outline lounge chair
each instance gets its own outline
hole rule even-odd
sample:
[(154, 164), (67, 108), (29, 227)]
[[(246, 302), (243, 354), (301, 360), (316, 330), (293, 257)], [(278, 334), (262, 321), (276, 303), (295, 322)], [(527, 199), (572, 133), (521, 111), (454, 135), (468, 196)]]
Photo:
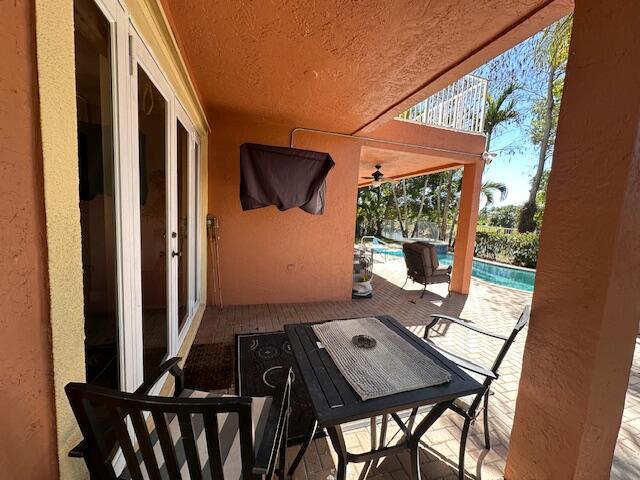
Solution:
[(435, 245), (425, 242), (405, 242), (403, 245), (403, 252), (407, 270), (407, 278), (401, 288), (404, 288), (409, 278), (415, 282), (424, 285), (421, 295), (421, 299), (424, 295), (427, 285), (439, 283), (450, 283), (452, 266), (440, 266)]
[[(92, 480), (144, 479), (159, 480), (176, 480), (187, 476), (192, 479), (211, 478), (216, 480), (272, 478), (275, 470), (281, 480), (285, 479), (286, 451), (291, 381), (291, 371), (283, 388), (273, 397), (259, 398), (217, 395), (205, 392), (183, 389), (183, 372), (178, 366), (179, 358), (172, 358), (163, 363), (146, 382), (132, 394), (81, 383), (71, 383), (64, 387), (83, 436), (84, 440), (70, 452), (70, 456), (84, 458)], [(167, 372), (175, 377), (175, 392), (173, 397), (150, 396), (149, 392)], [(124, 472), (117, 477), (111, 460), (117, 446), (121, 449), (126, 465)]]

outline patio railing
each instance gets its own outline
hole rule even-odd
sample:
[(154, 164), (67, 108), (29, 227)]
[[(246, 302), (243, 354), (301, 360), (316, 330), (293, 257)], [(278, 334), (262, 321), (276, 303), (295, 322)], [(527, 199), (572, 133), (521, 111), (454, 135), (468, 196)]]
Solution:
[(477, 76), (468, 74), (426, 99), (420, 102), (398, 116), (398, 119), (412, 121), (434, 126), (462, 131), (479, 133), (483, 132), (487, 87), (487, 80)]

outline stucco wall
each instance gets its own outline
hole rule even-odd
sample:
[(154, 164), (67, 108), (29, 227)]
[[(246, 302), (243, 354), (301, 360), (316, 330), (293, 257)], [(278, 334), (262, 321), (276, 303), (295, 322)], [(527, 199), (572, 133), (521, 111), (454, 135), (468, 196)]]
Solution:
[(637, 32), (640, 5), (637, 1), (603, 2), (596, 0), (584, 0), (576, 3), (571, 45), (547, 196), (531, 313), (505, 475), (506, 479), (609, 479), (614, 450), (622, 418), (640, 313), (640, 40)]
[(296, 134), (296, 147), (326, 151), (332, 155), (336, 165), (328, 175), (325, 213), (316, 217), (296, 208), (282, 212), (273, 207), (243, 212), (239, 200), (239, 146), (245, 142), (287, 146), (292, 126), (256, 121), (254, 118), (209, 112), (214, 128), (210, 137), (209, 176), (209, 213), (218, 217), (220, 224), (219, 259), (223, 305), (292, 302), (307, 302), (321, 300), (345, 300), (350, 298), (351, 268), (350, 258), (354, 233), (358, 166), (360, 141), (309, 133)]
[[(330, 153), (336, 165), (327, 178), (327, 192), (324, 215), (314, 216), (296, 208), (281, 213), (275, 206), (243, 212), (239, 200), (240, 169), (239, 146), (246, 142), (288, 146), (295, 125), (271, 122), (250, 116), (214, 111), (208, 113), (214, 127), (210, 140), (209, 169), (209, 213), (219, 218), (219, 271), (223, 305), (344, 300), (351, 298), (352, 251), (354, 243), (357, 189), (362, 146), (390, 148), (402, 151), (424, 153), (420, 150), (351, 137), (301, 130), (296, 130), (292, 135), (294, 147)], [(395, 122), (376, 131), (376, 138), (412, 144), (458, 149), (474, 154), (470, 156), (441, 155), (440, 161), (444, 164), (455, 162), (476, 162), (484, 149), (484, 136), (445, 132), (411, 123)], [(212, 275), (216, 267), (213, 261), (209, 270)], [(218, 304), (217, 294), (209, 300)], [(208, 281), (215, 285), (215, 276)]]
[(49, 304), (47, 291), (42, 168), (39, 139), (35, 55), (32, 46), (34, 31), (34, 11), (32, 1), (0, 2), (0, 55), (3, 73), (0, 77), (0, 241), (1, 246), (0, 261), (0, 348), (2, 360), (0, 382), (0, 477), (10, 479), (55, 478), (57, 473), (50, 331), (48, 317)]
[[(423, 145), (437, 149), (443, 149), (478, 155), (483, 154), (486, 143), (486, 136), (482, 133), (461, 132), (449, 129), (434, 127), (411, 121), (393, 119), (377, 126), (367, 136), (382, 140), (386, 140), (410, 144)], [(456, 155), (449, 152), (438, 152), (434, 149), (429, 155), (437, 156), (466, 163), (471, 163), (476, 160), (466, 155)], [(358, 134), (356, 136), (365, 136)]]

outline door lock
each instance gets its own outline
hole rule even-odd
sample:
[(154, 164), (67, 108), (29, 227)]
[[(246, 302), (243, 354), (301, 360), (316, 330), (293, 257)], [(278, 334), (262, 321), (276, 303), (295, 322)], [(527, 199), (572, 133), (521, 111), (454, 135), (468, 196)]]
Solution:
[(178, 252), (172, 251), (172, 258), (178, 256), (176, 257), (180, 257), (182, 256), (182, 252), (180, 251)]

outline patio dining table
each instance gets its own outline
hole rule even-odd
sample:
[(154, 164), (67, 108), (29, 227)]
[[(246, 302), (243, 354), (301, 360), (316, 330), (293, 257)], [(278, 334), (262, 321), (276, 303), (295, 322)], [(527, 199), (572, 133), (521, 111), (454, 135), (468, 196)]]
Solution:
[[(338, 458), (337, 480), (346, 479), (347, 464), (373, 461), (409, 449), (411, 458), (412, 479), (420, 480), (419, 447), (421, 438), (431, 426), (457, 398), (480, 393), (482, 385), (390, 316), (375, 316), (385, 326), (400, 337), (408, 349), (414, 349), (450, 374), (450, 382), (363, 400), (340, 371), (337, 364), (314, 332), (313, 326), (323, 322), (285, 325), (284, 329), (289, 339), (294, 357), (304, 384), (308, 391), (315, 419), (309, 427), (305, 440), (288, 473), (292, 476), (312, 440), (318, 428), (325, 428)], [(341, 425), (351, 422), (366, 419), (372, 419), (381, 415), (388, 415), (397, 423), (404, 435), (402, 441), (392, 446), (386, 446), (381, 441), (378, 447), (372, 433), (372, 450), (364, 453), (352, 453), (347, 451)], [(418, 407), (433, 405), (428, 414), (413, 428)], [(408, 410), (412, 411), (407, 421), (403, 421), (397, 413)], [(383, 421), (382, 430), (387, 425)], [(337, 323), (342, 320), (330, 320)]]

